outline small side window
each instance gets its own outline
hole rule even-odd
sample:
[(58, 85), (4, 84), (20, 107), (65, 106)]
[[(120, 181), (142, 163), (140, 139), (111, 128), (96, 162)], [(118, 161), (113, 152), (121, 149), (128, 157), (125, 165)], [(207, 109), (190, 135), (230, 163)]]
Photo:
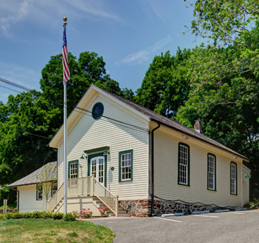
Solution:
[(124, 151), (119, 153), (119, 180), (120, 182), (125, 181), (131, 181), (133, 178), (133, 169), (132, 171), (133, 165), (133, 150), (128, 150), (130, 151)]
[(78, 170), (78, 161), (72, 161), (68, 163), (68, 172), (69, 186), (77, 186)]
[(36, 187), (36, 200), (38, 201), (42, 200), (42, 186), (39, 184), (37, 184)]

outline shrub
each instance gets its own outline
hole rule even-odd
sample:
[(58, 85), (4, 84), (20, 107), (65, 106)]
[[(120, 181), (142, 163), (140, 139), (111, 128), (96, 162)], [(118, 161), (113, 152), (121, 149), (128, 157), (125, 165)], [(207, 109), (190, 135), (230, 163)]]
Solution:
[(89, 207), (87, 210), (84, 208), (83, 208), (81, 212), (79, 214), (80, 217), (83, 218), (90, 218), (92, 215), (92, 210), (91, 212)]
[(64, 215), (63, 213), (53, 213), (53, 219), (56, 219), (54, 220), (58, 219), (62, 219)]
[(3, 216), (4, 214), (4, 219), (11, 219), (12, 217), (12, 213), (4, 213)]
[(32, 218), (32, 213), (21, 213), (22, 217), (25, 218)]
[(34, 218), (41, 218), (42, 214), (41, 216), (41, 212), (37, 211), (36, 211), (34, 212), (33, 212), (31, 217)]
[(23, 218), (23, 215), (21, 213), (17, 212), (18, 213), (10, 213), (10, 217), (13, 219), (16, 219)]
[(53, 214), (49, 212), (43, 211), (41, 212), (40, 213), (40, 218), (46, 219), (51, 218), (53, 218)]
[(0, 220), (3, 219), (5, 219), (4, 214), (0, 214)]
[(63, 216), (63, 220), (66, 221), (75, 221), (76, 219), (76, 217), (71, 213), (67, 213), (67, 214)]
[(108, 207), (106, 206), (102, 207), (98, 207), (99, 211), (100, 212), (102, 216), (106, 216), (108, 209)]

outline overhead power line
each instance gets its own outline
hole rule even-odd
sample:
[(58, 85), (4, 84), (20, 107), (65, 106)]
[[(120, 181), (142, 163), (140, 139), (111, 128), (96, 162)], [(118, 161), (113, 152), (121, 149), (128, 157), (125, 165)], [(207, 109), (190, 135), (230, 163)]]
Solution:
[(0, 81), (9, 85), (10, 85), (20, 88), (24, 90), (30, 91), (31, 89), (28, 88), (24, 86), (8, 80), (1, 77), (0, 76)]
[(7, 87), (0, 85), (0, 87), (1, 87), (14, 91), (18, 93), (22, 93), (21, 92)]
[[(100, 118), (106, 118), (107, 120), (102, 119), (102, 121), (111, 122), (111, 121), (116, 123), (116, 124), (133, 130), (147, 133), (150, 131), (146, 128), (127, 123), (123, 121), (118, 120), (108, 116), (103, 116)], [(78, 112), (84, 115), (92, 116), (90, 115), (92, 112), (86, 109), (76, 106), (75, 107), (71, 104), (67, 104), (69, 103), (65, 104), (70, 107), (76, 112)], [(21, 88), (28, 90), (26, 91), (32, 91), (24, 86), (20, 85), (8, 80), (4, 79), (0, 77), (0, 82), (8, 83), (10, 85)], [(60, 100), (52, 99), (49, 100), (60, 103)], [(14, 90), (12, 90), (19, 93), (23, 93), (15, 90)], [(35, 134), (29, 133), (32, 135), (38, 136)], [(28, 133), (30, 132), (24, 131), (22, 132), (26, 132)], [(9, 87), (8, 89), (10, 89)]]

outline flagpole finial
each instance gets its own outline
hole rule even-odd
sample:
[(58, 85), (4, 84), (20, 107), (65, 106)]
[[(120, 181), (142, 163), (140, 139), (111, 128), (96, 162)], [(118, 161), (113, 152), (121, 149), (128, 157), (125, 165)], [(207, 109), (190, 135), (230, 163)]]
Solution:
[(66, 22), (67, 21), (67, 17), (63, 17), (63, 21)]

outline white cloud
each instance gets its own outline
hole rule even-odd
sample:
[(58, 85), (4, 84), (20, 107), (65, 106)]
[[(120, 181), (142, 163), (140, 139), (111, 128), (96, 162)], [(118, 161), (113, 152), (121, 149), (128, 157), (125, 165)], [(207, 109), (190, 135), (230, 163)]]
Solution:
[(29, 23), (38, 23), (43, 24), (50, 27), (56, 26), (58, 21), (60, 25), (60, 16), (68, 16), (74, 18), (84, 18), (101, 21), (121, 21), (119, 17), (110, 9), (108, 4), (103, 0), (66, 0), (62, 1), (58, 0), (46, 0), (42, 1), (36, 0), (23, 0), (22, 2), (19, 0), (13, 0), (11, 1), (2, 1), (0, 11), (0, 30), (3, 34), (7, 36), (11, 36), (11, 28), (15, 25), (22, 23), (25, 21), (29, 21)]
[(134, 53), (130, 54), (123, 59), (120, 60), (116, 62), (117, 65), (124, 64), (132, 64), (141, 63), (144, 61), (149, 59), (149, 54), (155, 52), (160, 49), (167, 44), (173, 40), (170, 36), (169, 34), (168, 36), (162, 39), (157, 42), (152, 46)]

